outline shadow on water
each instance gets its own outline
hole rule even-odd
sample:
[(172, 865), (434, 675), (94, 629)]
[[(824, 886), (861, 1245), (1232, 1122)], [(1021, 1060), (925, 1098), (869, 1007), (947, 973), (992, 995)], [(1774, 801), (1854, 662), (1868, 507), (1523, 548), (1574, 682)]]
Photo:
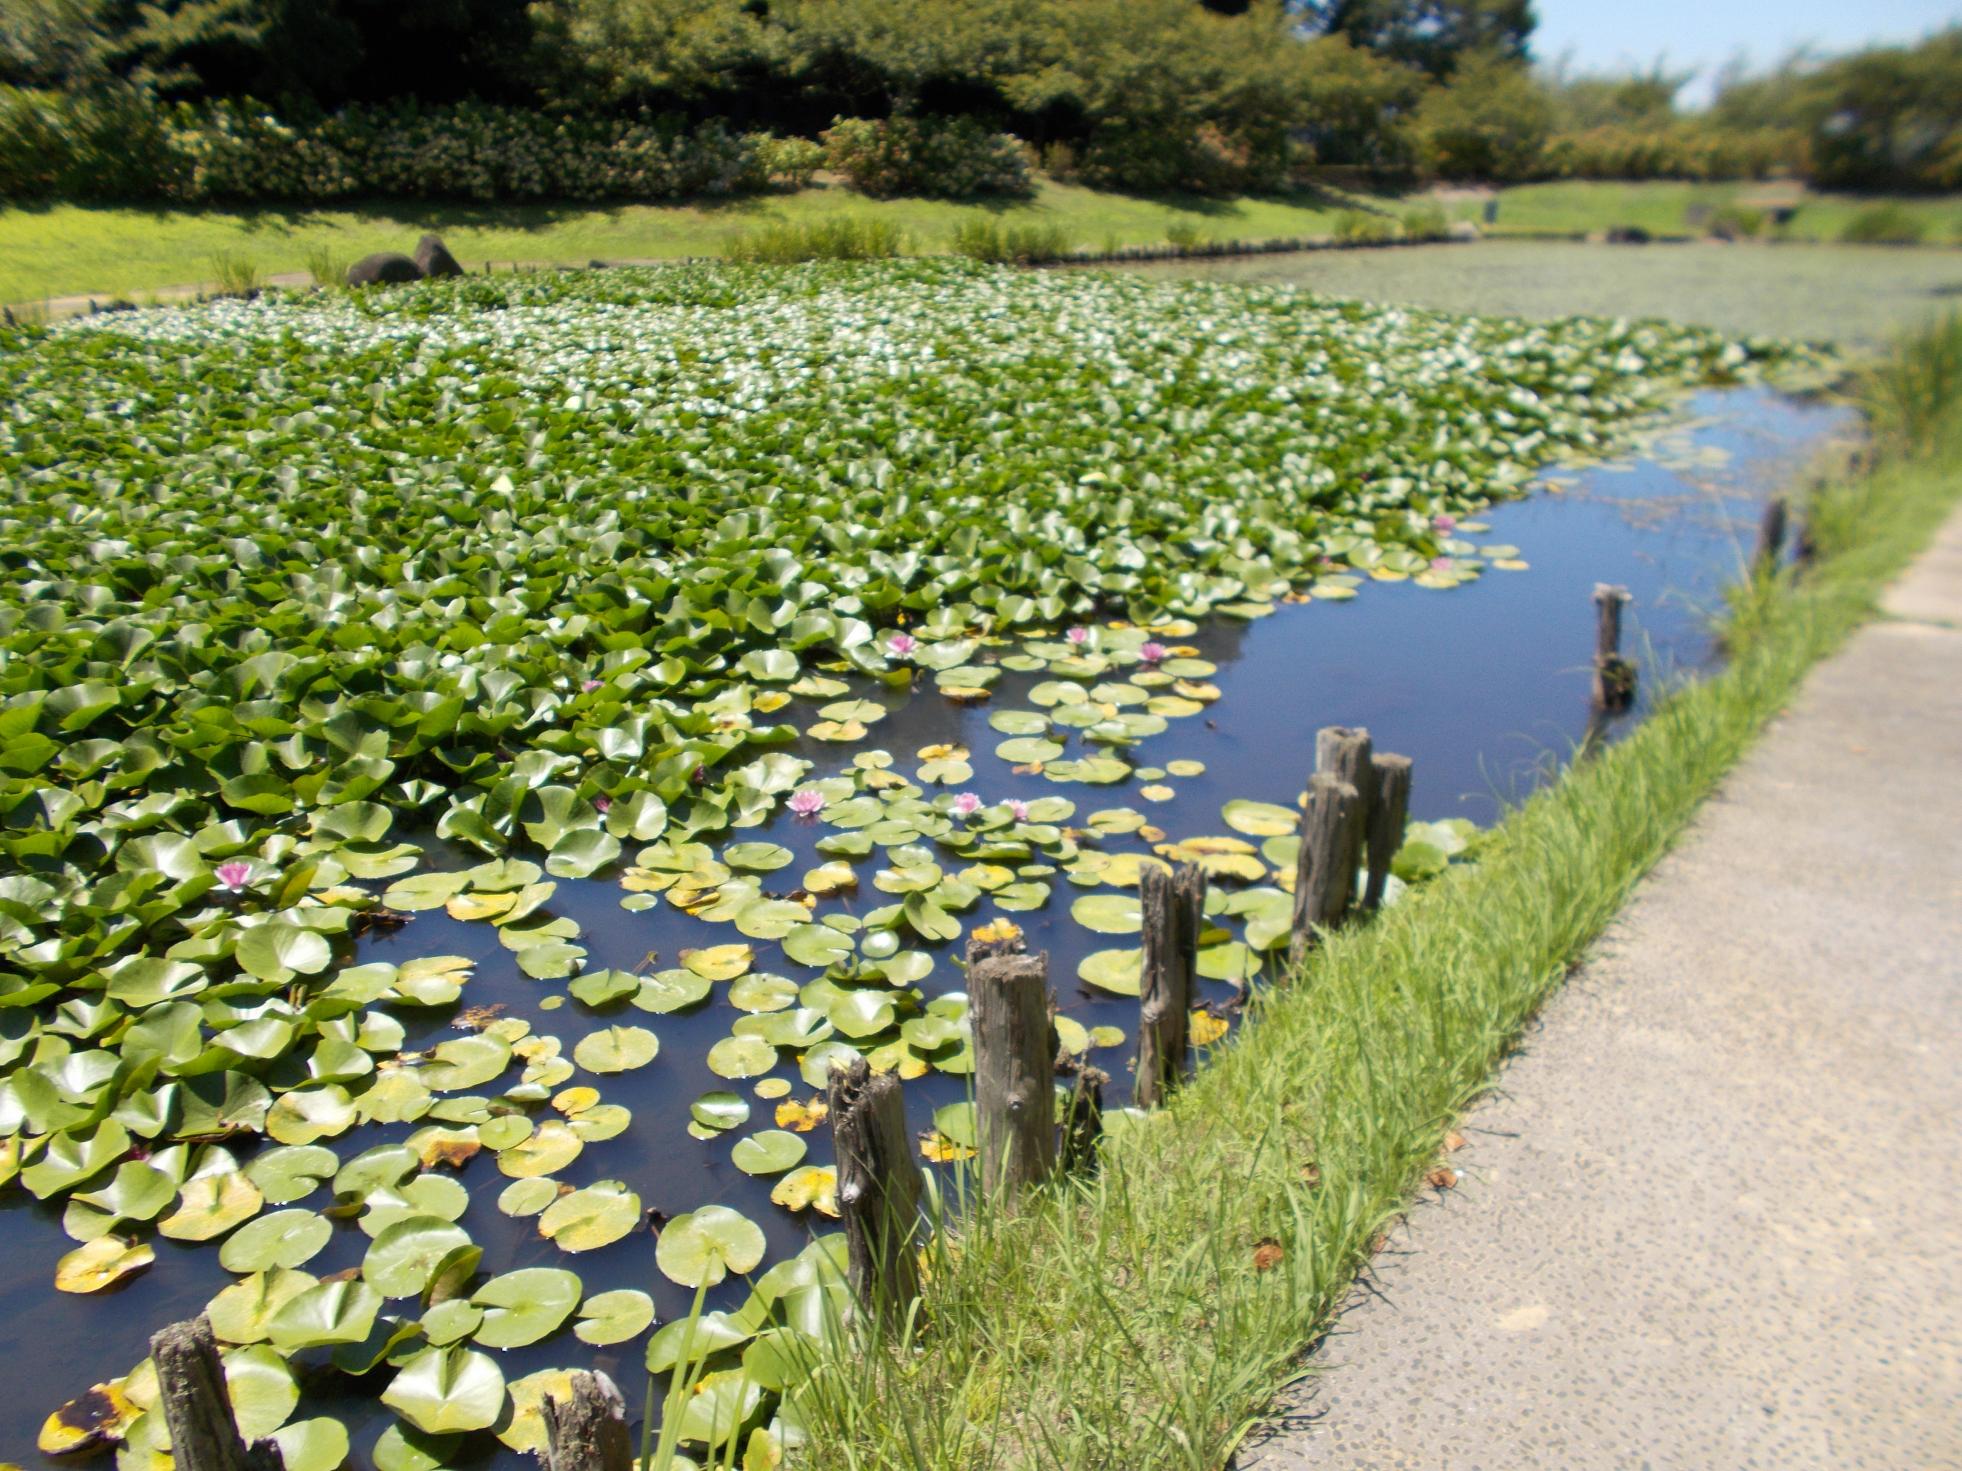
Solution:
[[(909, 773), (919, 746), (959, 741), (975, 751), (972, 787), (984, 800), (1064, 794), (1080, 811), (1136, 804), (1175, 838), (1221, 833), (1220, 806), (1233, 797), (1292, 803), (1312, 763), (1315, 728), (1332, 723), (1368, 726), (1379, 746), (1414, 758), (1413, 816), (1468, 816), (1483, 825), (1557, 769), (1586, 729), (1595, 582), (1625, 583), (1646, 700), (1655, 694), (1658, 668), (1700, 669), (1714, 657), (1708, 622), (1750, 542), (1763, 496), (1789, 481), (1824, 439), (1853, 430), (1851, 410), (1752, 389), (1702, 392), (1639, 459), (1549, 477), (1553, 488), (1488, 512), (1478, 543), (1516, 545), (1531, 567), (1443, 593), (1404, 583), (1371, 583), (1353, 602), (1286, 607), (1254, 623), (1219, 622), (1189, 640), (1218, 665), (1219, 702), (1142, 744), (1139, 764), (1199, 759), (1203, 776), (1171, 779), (1176, 798), (1154, 806), (1128, 787), (1089, 788), (1015, 775), (994, 755), (989, 710), (1024, 706), (1033, 676), (1007, 674), (984, 707), (881, 692), (892, 713), (869, 737)], [(634, 1110), (628, 1132), (591, 1146), (557, 1176), (572, 1186), (623, 1179), (649, 1206), (670, 1216), (713, 1201), (736, 1207), (765, 1228), (773, 1261), (831, 1223), (770, 1205), (771, 1181), (748, 1178), (729, 1163), (732, 1140), (772, 1122), (774, 1102), (754, 1098), (748, 1127), (707, 1143), (688, 1136), (689, 1102), (710, 1089), (750, 1090), (710, 1074), (704, 1058), (737, 1015), (721, 996), (687, 1014), (647, 1017), (630, 1006), (539, 1008), (564, 985), (524, 979), (489, 925), (458, 923), (439, 910), (358, 943), (358, 961), (457, 953), (478, 965), (465, 996), (470, 1005), (500, 1005), (571, 1046), (593, 1027), (625, 1021), (652, 1027), (662, 1047), (651, 1067), (597, 1081), (606, 1099)], [(73, 1298), (50, 1290), (55, 1260), (69, 1248), (57, 1211), (13, 1192), (0, 1200), (0, 1290), (7, 1305), (4, 1363), (13, 1387), (0, 1410), (0, 1458), (28, 1459), (41, 1418), (66, 1399), (140, 1361), (155, 1328), (193, 1313), (230, 1280), (211, 1248), (156, 1239), (157, 1265), (115, 1293)], [(484, 1155), (461, 1170), (472, 1199), (464, 1220), (491, 1273), (545, 1264), (576, 1269), (588, 1294), (628, 1286), (653, 1292), (662, 1321), (685, 1314), (690, 1295), (656, 1273), (652, 1237), (643, 1232), (598, 1252), (568, 1257), (495, 1205), (508, 1181)], [(735, 937), (663, 904), (635, 914), (622, 910), (616, 881), (561, 882), (552, 910), (579, 922), (590, 968), (672, 966), (680, 950)], [(1091, 1054), (1115, 1079), (1112, 1103), (1122, 1103), (1137, 1003), (1081, 989), (1075, 971), (1086, 953), (1134, 941), (1089, 933), (1067, 918), (1072, 887), (1058, 875), (1046, 910), (1015, 915), (1033, 949), (1047, 950), (1062, 1010), (1086, 1025), (1122, 1027), (1127, 1045)], [(592, 1350), (563, 1330), (544, 1343), (497, 1355), (508, 1379), (551, 1367), (598, 1366), (614, 1376), (639, 1414), (644, 1340)], [(303, 1371), (308, 1393), (296, 1415), (332, 1414), (348, 1422), (357, 1466), (392, 1416), (376, 1402), (389, 1370), (357, 1382)], [(786, 892), (818, 861), (823, 824), (779, 815), (766, 829), (743, 832), (790, 846), (798, 861), (763, 882)], [(933, 1072), (905, 1089), (916, 1127), (965, 1094), (966, 1080)], [(305, 1268), (320, 1277), (359, 1265), (368, 1240), (351, 1220), (337, 1221), (332, 1243)], [(406, 1136), (414, 1125), (371, 1126), (329, 1141), (341, 1158)], [(411, 1048), (452, 1036), (447, 1013), (405, 1012)], [(922, 988), (931, 995), (962, 989), (952, 950), (941, 946)], [(455, 1465), (520, 1465), (488, 1436), (476, 1436)], [(828, 771), (849, 760), (849, 750), (808, 741), (794, 749)], [(810, 978), (769, 943), (758, 942), (757, 969)], [(867, 860), (865, 890), (846, 907), (860, 914), (890, 898), (871, 887)], [(737, 1307), (747, 1290), (733, 1281), (711, 1295), (711, 1308)], [(468, 866), (476, 858), (429, 842), (437, 866)], [(811, 1163), (830, 1161), (827, 1129), (808, 1134)], [(1206, 982), (1208, 1000), (1230, 1002), (1234, 987)], [(810, 724), (809, 700), (783, 715)]]

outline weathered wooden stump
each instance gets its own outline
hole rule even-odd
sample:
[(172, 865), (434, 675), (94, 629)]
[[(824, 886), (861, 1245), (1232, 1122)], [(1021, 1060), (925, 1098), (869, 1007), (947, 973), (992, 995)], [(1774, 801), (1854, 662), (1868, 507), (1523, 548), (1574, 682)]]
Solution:
[(1365, 824), (1367, 882), (1361, 903), (1366, 910), (1375, 910), (1380, 906), (1390, 873), (1391, 864), (1401, 845), (1407, 820), (1412, 776), (1412, 763), (1409, 757), (1386, 753), (1372, 756), (1371, 763), (1374, 780), (1374, 800), (1369, 809)]
[(982, 1191), (991, 1200), (1009, 1201), (1051, 1176), (1056, 1162), (1054, 1067), (1056, 1058), (1046, 954), (1031, 956), (980, 941), (968, 946), (968, 991), (974, 1041), (976, 1121)]
[(276, 1443), (265, 1439), (248, 1446), (238, 1429), (218, 1349), (208, 1318), (203, 1316), (170, 1325), (151, 1337), (151, 1353), (160, 1389), (159, 1402), (170, 1438), (174, 1463), (179, 1471), (283, 1471), (283, 1457)]
[(1785, 543), (1789, 516), (1788, 504), (1784, 496), (1774, 496), (1766, 504), (1762, 515), (1753, 563), (1754, 573), (1761, 576), (1773, 573), (1778, 569)]
[(1172, 873), (1148, 867), (1139, 875), (1143, 928), (1138, 1046), (1133, 1098), (1140, 1107), (1158, 1104), (1182, 1077), (1188, 1048), (1189, 1019), (1196, 992), (1196, 958), (1206, 885), (1204, 871), (1196, 865), (1184, 864)]
[(1622, 612), (1632, 598), (1626, 588), (1619, 585), (1597, 584), (1593, 592), (1596, 615), (1596, 636), (1592, 704), (1597, 711), (1616, 713), (1626, 710), (1632, 704), (1636, 687), (1636, 666), (1621, 654)]
[(908, 1135), (900, 1082), (894, 1073), (874, 1074), (862, 1057), (832, 1068), (829, 1075), (828, 1103), (836, 1156), (838, 1205), (847, 1240), (849, 1283), (859, 1302), (894, 1326), (903, 1321), (919, 1291), (915, 1243), (923, 1185)]
[(1297, 863), (1293, 918), (1293, 954), (1297, 960), (1313, 945), (1317, 932), (1337, 923), (1349, 907), (1364, 839), (1364, 807), (1357, 787), (1326, 772), (1316, 772), (1311, 779), (1300, 830), (1301, 842)]
[(573, 1372), (569, 1397), (547, 1397), (544, 1417), (548, 1443), (545, 1460), (548, 1471), (632, 1471), (635, 1459), (626, 1419), (626, 1405), (620, 1392), (607, 1376), (585, 1371)]
[(1373, 747), (1369, 731), (1365, 728), (1330, 726), (1317, 730), (1315, 772), (1329, 775), (1356, 788), (1363, 804), (1365, 821), (1374, 804), (1376, 778), (1373, 766)]

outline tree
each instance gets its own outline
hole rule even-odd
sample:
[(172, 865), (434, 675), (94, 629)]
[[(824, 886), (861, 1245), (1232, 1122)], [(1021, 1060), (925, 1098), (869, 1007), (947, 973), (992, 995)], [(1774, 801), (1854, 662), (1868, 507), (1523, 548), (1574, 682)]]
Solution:
[(1450, 84), (1432, 88), (1418, 111), (1418, 125), (1427, 140), (1434, 168), (1444, 177), (1457, 179), (1512, 180), (1531, 177), (1537, 169), (1552, 126), (1552, 106), (1546, 93), (1522, 64), (1498, 53), (1478, 52), (1463, 57)]
[(1327, 34), (1341, 34), (1359, 46), (1416, 68), (1441, 81), (1453, 75), (1460, 58), (1478, 51), (1517, 61), (1524, 60), (1536, 20), (1530, 0), (1307, 0), (1299, 8), (1306, 19)]

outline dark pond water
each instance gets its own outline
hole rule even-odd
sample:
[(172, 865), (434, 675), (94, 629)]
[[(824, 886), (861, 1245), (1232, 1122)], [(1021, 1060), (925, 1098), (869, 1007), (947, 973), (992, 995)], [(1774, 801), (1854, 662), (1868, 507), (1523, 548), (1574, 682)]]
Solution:
[[(1223, 832), (1219, 807), (1235, 797), (1289, 804), (1303, 787), (1319, 725), (1367, 725), (1379, 746), (1415, 759), (1414, 816), (1468, 816), (1483, 825), (1559, 767), (1586, 726), (1594, 583), (1621, 582), (1633, 593), (1630, 627), (1646, 690), (1711, 658), (1708, 618), (1751, 541), (1762, 496), (1789, 481), (1824, 439), (1853, 429), (1850, 410), (1751, 389), (1697, 394), (1673, 427), (1637, 459), (1557, 476), (1564, 488), (1491, 510), (1478, 542), (1516, 544), (1531, 570), (1487, 573), (1477, 584), (1448, 591), (1372, 582), (1352, 602), (1286, 607), (1252, 624), (1220, 623), (1186, 640), (1217, 664), (1221, 698), (1201, 716), (1175, 721), (1134, 755), (1141, 765), (1196, 758), (1204, 775), (1169, 779), (1177, 797), (1154, 807), (1128, 787), (1088, 788), (1014, 776), (994, 755), (988, 711), (1019, 706), (1037, 676), (1005, 675), (989, 705), (965, 709), (933, 696), (885, 697), (894, 712), (868, 738), (910, 772), (912, 751), (931, 742), (963, 742), (975, 752), (972, 788), (986, 800), (1064, 794), (1088, 810), (1137, 804), (1176, 838)], [(705, 1143), (687, 1135), (688, 1103), (711, 1088), (749, 1089), (710, 1074), (704, 1056), (736, 1015), (719, 996), (691, 1014), (649, 1017), (622, 1004), (598, 1015), (575, 1002), (547, 1012), (536, 1004), (565, 985), (524, 979), (488, 925), (457, 923), (438, 910), (358, 945), (358, 960), (455, 953), (479, 963), (465, 1001), (500, 1004), (571, 1046), (590, 1028), (619, 1020), (651, 1026), (662, 1042), (654, 1065), (598, 1082), (607, 1101), (632, 1108), (628, 1132), (590, 1147), (557, 1177), (574, 1185), (624, 1179), (648, 1205), (671, 1215), (714, 1201), (735, 1207), (765, 1227), (774, 1260), (831, 1223), (770, 1205), (771, 1181), (748, 1178), (728, 1162), (733, 1139), (770, 1124), (774, 1103), (755, 1098), (749, 1127)], [(0, 1197), (0, 1357), (9, 1391), (0, 1401), (0, 1458), (32, 1462), (39, 1421), (60, 1402), (133, 1366), (156, 1327), (193, 1313), (230, 1280), (212, 1248), (156, 1239), (157, 1265), (116, 1292), (80, 1298), (51, 1291), (54, 1263), (69, 1247), (58, 1213), (14, 1190)], [(464, 1221), (491, 1272), (533, 1265), (571, 1266), (590, 1293), (631, 1286), (654, 1293), (662, 1320), (685, 1313), (690, 1295), (658, 1275), (649, 1233), (570, 1258), (494, 1205), (507, 1181), (484, 1155), (461, 1171), (473, 1197)], [(622, 910), (616, 881), (561, 882), (552, 910), (580, 922), (591, 967), (637, 968), (647, 955), (740, 938), (661, 904), (638, 914)], [(1121, 1026), (1128, 1043), (1093, 1054), (1124, 1090), (1137, 1003), (1078, 989), (1076, 963), (1090, 951), (1134, 942), (1081, 930), (1067, 916), (1074, 890), (1059, 878), (1047, 910), (1018, 916), (1033, 949), (1047, 949), (1064, 1010), (1088, 1026)], [(545, 1343), (498, 1355), (509, 1379), (546, 1367), (596, 1365), (612, 1373), (636, 1405), (645, 1381), (642, 1338), (608, 1350), (580, 1345), (566, 1329)], [(330, 1370), (310, 1380), (300, 1414), (334, 1414), (349, 1423), (357, 1467), (391, 1416), (375, 1401), (388, 1371), (353, 1385)], [(815, 862), (823, 825), (784, 818), (743, 838), (769, 838), (797, 852), (782, 888)], [(966, 1080), (933, 1073), (906, 1086), (917, 1125), (964, 1094)], [(350, 1220), (306, 1269), (321, 1277), (359, 1264), (368, 1240)], [(328, 1141), (342, 1159), (411, 1132), (407, 1125), (369, 1128)], [(930, 995), (962, 988), (962, 975), (944, 946), (923, 986)], [(464, 1464), (518, 1461), (484, 1434)], [(849, 756), (815, 741), (802, 751), (826, 774)], [(758, 941), (758, 969), (811, 976)], [(410, 1034), (409, 1045), (455, 1035), (441, 1013)], [(745, 1290), (732, 1282), (711, 1296), (711, 1307), (735, 1307)], [(807, 1135), (813, 1163), (830, 1161), (824, 1128)], [(868, 885), (857, 910), (888, 901)], [(780, 718), (812, 719), (803, 703)]]

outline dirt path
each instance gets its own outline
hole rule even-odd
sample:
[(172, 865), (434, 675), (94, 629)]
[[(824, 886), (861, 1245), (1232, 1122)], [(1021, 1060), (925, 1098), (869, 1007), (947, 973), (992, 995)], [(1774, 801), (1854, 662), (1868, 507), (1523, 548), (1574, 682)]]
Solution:
[(1459, 1185), (1415, 1209), (1314, 1361), (1324, 1371), (1243, 1447), (1237, 1467), (1591, 1471), (1601, 1468), (1919, 1468), (1962, 1467), (1962, 1157), (1962, 514), (1885, 601), (1886, 614), (1823, 666), (1655, 873), (1463, 1127)]

